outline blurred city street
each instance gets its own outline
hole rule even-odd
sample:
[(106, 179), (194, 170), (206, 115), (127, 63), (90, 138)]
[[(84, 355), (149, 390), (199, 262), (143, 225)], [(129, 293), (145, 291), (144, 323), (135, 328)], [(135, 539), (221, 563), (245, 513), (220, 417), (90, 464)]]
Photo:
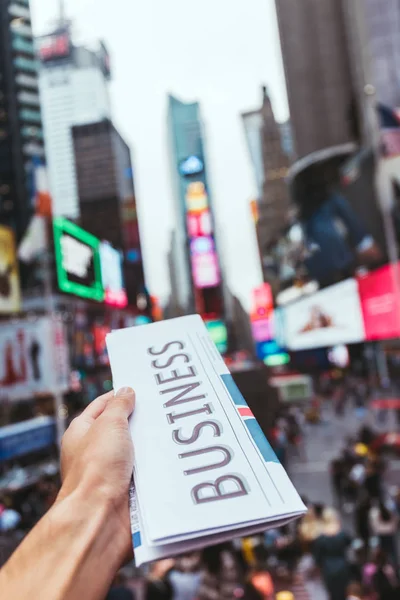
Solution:
[(207, 600), (398, 600), (400, 596), (400, 0), (204, 0), (198, 5), (181, 0), (0, 0), (0, 600)]

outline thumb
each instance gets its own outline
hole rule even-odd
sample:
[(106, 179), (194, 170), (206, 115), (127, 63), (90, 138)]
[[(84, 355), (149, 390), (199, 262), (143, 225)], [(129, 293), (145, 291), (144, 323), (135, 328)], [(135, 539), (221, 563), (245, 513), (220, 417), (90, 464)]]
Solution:
[(135, 393), (133, 389), (129, 387), (123, 387), (117, 391), (117, 392), (108, 402), (104, 412), (109, 414), (113, 413), (114, 415), (128, 419), (128, 418), (132, 413), (134, 409), (135, 403)]

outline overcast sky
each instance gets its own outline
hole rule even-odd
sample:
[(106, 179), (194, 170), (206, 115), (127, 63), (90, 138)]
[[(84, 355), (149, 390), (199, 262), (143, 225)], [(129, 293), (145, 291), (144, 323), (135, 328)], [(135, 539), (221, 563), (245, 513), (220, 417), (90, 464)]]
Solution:
[[(251, 288), (262, 281), (253, 227), (248, 204), (256, 190), (239, 113), (259, 107), (261, 100), (261, 85), (266, 84), (270, 91), (277, 118), (281, 121), (287, 117), (287, 106), (273, 0), (197, 0), (65, 0), (67, 15), (73, 19), (75, 41), (92, 44), (100, 38), (105, 40), (110, 52), (113, 72), (111, 92), (115, 124), (131, 147), (136, 177), (136, 188), (147, 283), (151, 292), (165, 299), (170, 291), (166, 260), (170, 231), (175, 226), (166, 139), (166, 95), (170, 92), (185, 101), (200, 100), (207, 139), (208, 169), (224, 262), (230, 288), (249, 309)], [(35, 34), (46, 33), (57, 15), (58, 0), (31, 0)]]

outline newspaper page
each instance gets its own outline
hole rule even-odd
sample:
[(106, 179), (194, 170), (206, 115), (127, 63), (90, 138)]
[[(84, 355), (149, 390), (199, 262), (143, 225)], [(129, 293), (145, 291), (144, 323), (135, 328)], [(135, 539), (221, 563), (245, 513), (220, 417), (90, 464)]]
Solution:
[(193, 315), (140, 327), (118, 330), (108, 335), (107, 340), (115, 390), (128, 385), (136, 391), (136, 406), (130, 425), (135, 451), (134, 485), (130, 497), (133, 540), (137, 565), (164, 556), (169, 556), (205, 545), (266, 529), (273, 524), (285, 522), (304, 513), (305, 507), (239, 391), (199, 316)]

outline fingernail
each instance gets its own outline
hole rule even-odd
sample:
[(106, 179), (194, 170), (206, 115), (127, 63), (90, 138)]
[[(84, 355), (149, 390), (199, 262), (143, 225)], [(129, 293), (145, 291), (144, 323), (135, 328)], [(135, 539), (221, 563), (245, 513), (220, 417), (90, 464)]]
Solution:
[(125, 396), (134, 394), (134, 390), (130, 387), (124, 387), (120, 389), (119, 389), (116, 395), (117, 396)]

